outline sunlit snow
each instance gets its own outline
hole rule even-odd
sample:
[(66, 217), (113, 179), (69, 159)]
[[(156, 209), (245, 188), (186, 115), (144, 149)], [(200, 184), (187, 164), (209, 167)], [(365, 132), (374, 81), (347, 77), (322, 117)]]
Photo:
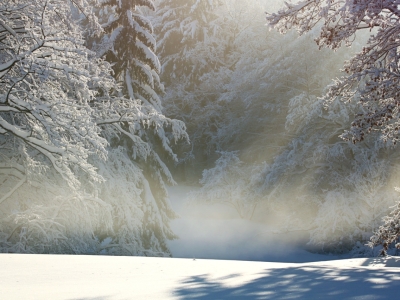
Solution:
[(353, 259), (308, 263), (303, 264), (217, 260), (137, 257), (47, 255), (0, 254), (0, 281), (1, 299), (53, 299), (77, 300), (146, 299), (355, 299), (396, 299), (400, 285), (400, 259), (392, 257), (387, 258)]

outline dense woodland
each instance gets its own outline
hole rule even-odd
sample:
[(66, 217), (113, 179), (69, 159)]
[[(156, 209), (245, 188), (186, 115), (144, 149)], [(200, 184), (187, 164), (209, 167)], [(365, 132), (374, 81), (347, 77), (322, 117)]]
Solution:
[(400, 230), (398, 182), (400, 158), (398, 148), (400, 92), (399, 31), (400, 12), (396, 1), (338, 0), (334, 1), (304, 0), (291, 3), (269, 0), (8, 0), (0, 4), (0, 251), (32, 253), (79, 253), (164, 256), (171, 255), (165, 241), (177, 238), (170, 228), (170, 221), (177, 216), (171, 208), (166, 187), (173, 184), (200, 185), (199, 189), (190, 195), (190, 202), (225, 203), (235, 208), (238, 217), (278, 228), (281, 234), (299, 229), (309, 235), (308, 245), (312, 251), (341, 253), (351, 251), (358, 255), (368, 255), (371, 251), (365, 245), (384, 247), (382, 253), (393, 248)]

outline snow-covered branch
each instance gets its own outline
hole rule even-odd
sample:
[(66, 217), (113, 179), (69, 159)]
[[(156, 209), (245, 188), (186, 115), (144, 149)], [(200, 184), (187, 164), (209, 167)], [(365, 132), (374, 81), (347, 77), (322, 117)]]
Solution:
[(270, 25), (284, 32), (291, 28), (297, 28), (301, 34), (311, 30), (320, 20), (322, 26), (316, 42), (321, 47), (325, 46), (336, 49), (343, 44), (350, 46), (357, 32), (367, 28), (371, 30), (371, 36), (366, 46), (350, 60), (345, 65), (343, 70), (348, 74), (339, 79), (330, 88), (326, 96), (327, 103), (337, 97), (341, 97), (343, 101), (358, 100), (363, 106), (364, 110), (357, 115), (355, 120), (351, 125), (351, 129), (344, 134), (343, 138), (358, 142), (364, 140), (365, 135), (373, 131), (380, 131), (384, 140), (395, 144), (399, 141), (398, 126), (399, 113), (398, 88), (400, 75), (399, 70), (399, 50), (400, 42), (398, 38), (400, 13), (398, 1), (390, 0), (377, 1), (365, 0), (360, 1), (350, 0), (323, 1), (313, 0), (309, 1), (301, 1), (296, 4), (288, 4), (277, 13), (270, 14), (266, 17)]

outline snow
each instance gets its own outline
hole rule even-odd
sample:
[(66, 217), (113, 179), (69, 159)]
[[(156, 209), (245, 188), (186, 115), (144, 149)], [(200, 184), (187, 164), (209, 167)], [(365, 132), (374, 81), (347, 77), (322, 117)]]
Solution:
[(400, 284), (400, 259), (394, 257), (374, 259), (355, 259), (308, 263), (302, 264), (240, 261), (167, 258), (51, 255), (4, 254), (0, 254), (0, 287), (2, 299), (50, 299), (54, 300), (63, 299), (67, 300), (90, 299), (209, 299), (322, 299), (388, 299), (397, 295)]

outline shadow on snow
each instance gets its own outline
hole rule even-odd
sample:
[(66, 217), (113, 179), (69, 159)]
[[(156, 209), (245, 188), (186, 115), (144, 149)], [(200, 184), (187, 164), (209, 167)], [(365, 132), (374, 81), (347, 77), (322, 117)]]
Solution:
[[(338, 270), (327, 267), (316, 266), (309, 266), (307, 267), (294, 267), (283, 269), (271, 269), (259, 274), (259, 278), (242, 284), (238, 286), (226, 286), (223, 282), (228, 277), (214, 279), (210, 280), (207, 275), (196, 276), (190, 277), (182, 282), (182, 285), (174, 291), (174, 295), (182, 299), (325, 299), (363, 299), (367, 300), (374, 299), (394, 299), (398, 296), (398, 292), (400, 288), (400, 271), (376, 269), (376, 270), (363, 268), (343, 269)], [(239, 274), (233, 274), (229, 277), (235, 277), (240, 276)]]

